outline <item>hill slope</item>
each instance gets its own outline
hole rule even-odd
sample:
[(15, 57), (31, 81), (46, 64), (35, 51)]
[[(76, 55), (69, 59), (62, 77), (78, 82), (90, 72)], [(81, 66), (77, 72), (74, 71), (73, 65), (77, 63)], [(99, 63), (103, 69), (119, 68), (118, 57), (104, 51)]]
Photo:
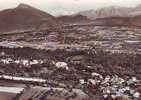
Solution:
[(0, 14), (0, 32), (5, 32), (17, 30), (25, 30), (29, 29), (40, 28), (41, 25), (42, 27), (42, 24), (46, 23), (47, 26), (51, 25), (56, 24), (56, 22), (55, 18), (51, 15), (35, 8), (25, 4), (20, 4), (19, 6), (13, 9), (9, 9), (1, 11)]
[(67, 16), (61, 16), (57, 17), (57, 20), (63, 23), (83, 23), (91, 21), (90, 19), (85, 16), (81, 15), (67, 15), (69, 16), (65, 15)]

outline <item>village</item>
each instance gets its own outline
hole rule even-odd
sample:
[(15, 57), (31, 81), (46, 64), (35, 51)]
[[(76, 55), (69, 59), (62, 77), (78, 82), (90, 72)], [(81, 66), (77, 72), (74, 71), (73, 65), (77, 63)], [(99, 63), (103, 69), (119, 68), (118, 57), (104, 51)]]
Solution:
[[(0, 45), (0, 87), (0, 91), (4, 92), (5, 91), (9, 93), (5, 94), (0, 94), (1, 95), (9, 95), (4, 100), (11, 100), (7, 98), (13, 98), (12, 100), (58, 100), (58, 98), (61, 100), (141, 100), (141, 81), (140, 58), (141, 48), (140, 41), (141, 37), (140, 33), (141, 31), (139, 28), (119, 27), (98, 26), (82, 25), (64, 25), (60, 29), (56, 29), (22, 32), (16, 32), (9, 34), (5, 33), (1, 34)], [(17, 90), (13, 94), (12, 89), (14, 88)]]
[(52, 29), (35, 31), (27, 32), (21, 32), (9, 34), (2, 34), (1, 37), (0, 41), (0, 46), (8, 47), (12, 48), (23, 47), (29, 47), (39, 49), (50, 49), (54, 50), (60, 48), (58, 49), (71, 48), (75, 48), (80, 49), (78, 48), (84, 49), (88, 49), (91, 47), (98, 48), (96, 49), (101, 49), (107, 51), (121, 53), (131, 53), (140, 54), (141, 52), (141, 44), (140, 46), (141, 38), (141, 34), (140, 36), (141, 29), (137, 27), (138, 28), (122, 27), (118, 26), (112, 27), (105, 26), (81, 25), (73, 25), (69, 24), (71, 25), (65, 25), (61, 27), (58, 29)]

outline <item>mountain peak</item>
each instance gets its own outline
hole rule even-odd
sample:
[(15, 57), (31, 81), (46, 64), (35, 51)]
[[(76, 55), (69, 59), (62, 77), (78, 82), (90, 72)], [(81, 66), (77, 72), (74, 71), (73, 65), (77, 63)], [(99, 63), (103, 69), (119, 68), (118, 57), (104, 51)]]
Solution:
[(48, 29), (48, 27), (56, 25), (57, 23), (56, 18), (51, 15), (43, 11), (26, 4), (20, 3), (17, 7), (1, 11), (0, 12), (0, 32), (8, 32), (18, 30), (31, 30), (36, 29), (34, 30), (41, 28), (47, 27)]
[(27, 4), (21, 3), (16, 7), (19, 8), (33, 8), (33, 7)]

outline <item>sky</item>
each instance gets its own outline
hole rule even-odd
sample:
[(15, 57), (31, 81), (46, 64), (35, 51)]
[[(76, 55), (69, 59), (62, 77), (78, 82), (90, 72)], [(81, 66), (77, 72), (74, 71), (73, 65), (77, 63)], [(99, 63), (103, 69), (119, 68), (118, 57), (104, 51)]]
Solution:
[(132, 6), (132, 7), (137, 5), (140, 4), (141, 4), (141, 0), (0, 0), (0, 10), (3, 10), (4, 9), (16, 7), (19, 3), (23, 3), (28, 4), (34, 7), (36, 7), (53, 15), (62, 15), (71, 14), (82, 11), (87, 10), (98, 9), (103, 7), (114, 6), (125, 6), (127, 7)]

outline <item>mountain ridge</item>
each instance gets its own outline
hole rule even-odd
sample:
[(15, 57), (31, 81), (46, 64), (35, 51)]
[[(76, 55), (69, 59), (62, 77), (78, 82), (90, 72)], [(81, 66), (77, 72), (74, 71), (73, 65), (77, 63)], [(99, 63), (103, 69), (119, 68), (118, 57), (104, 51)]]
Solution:
[(31, 30), (46, 29), (51, 27), (55, 27), (60, 26), (61, 23), (62, 25), (68, 23), (66, 24), (79, 23), (84, 23), (86, 24), (90, 22), (96, 23), (96, 22), (100, 23), (99, 22), (104, 25), (130, 25), (140, 26), (141, 24), (141, 5), (139, 5), (133, 8), (127, 7), (111, 6), (113, 7), (100, 8), (102, 9), (96, 10), (85, 11), (75, 14), (71, 15), (67, 15), (56, 17), (46, 12), (26, 4), (22, 4), (24, 3), (20, 4), (16, 7), (12, 9), (7, 9), (0, 11), (0, 32), (8, 32), (18, 30)]
[(141, 11), (141, 5), (139, 5), (135, 7), (127, 7), (113, 6), (101, 8), (96, 10), (92, 10), (82, 11), (78, 13), (75, 14), (78, 14), (83, 15), (88, 17), (89, 18), (93, 20), (99, 18), (114, 17), (118, 16), (119, 17), (130, 17), (132, 14), (132, 17), (134, 13), (139, 14), (141, 15), (141, 13), (136, 13), (140, 11)]

